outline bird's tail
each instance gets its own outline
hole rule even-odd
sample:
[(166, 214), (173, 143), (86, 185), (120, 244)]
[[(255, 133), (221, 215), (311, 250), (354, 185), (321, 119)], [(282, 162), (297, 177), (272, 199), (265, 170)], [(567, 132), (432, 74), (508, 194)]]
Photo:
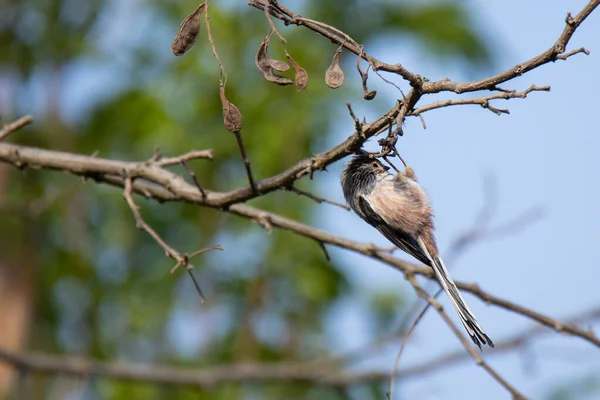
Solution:
[(439, 256), (432, 256), (421, 239), (418, 240), (420, 248), (427, 256), (431, 260), (431, 264), (436, 277), (442, 288), (448, 296), (462, 323), (472, 340), (480, 349), (482, 344), (487, 345), (493, 348), (494, 344), (490, 338), (485, 333), (478, 323), (474, 315), (471, 311), (462, 297), (457, 287), (451, 277), (445, 265)]

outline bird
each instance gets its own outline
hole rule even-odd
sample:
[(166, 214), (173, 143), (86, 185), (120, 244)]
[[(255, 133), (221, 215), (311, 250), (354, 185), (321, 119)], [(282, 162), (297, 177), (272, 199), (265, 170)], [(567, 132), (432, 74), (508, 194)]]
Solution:
[(449, 299), (471, 339), (480, 349), (484, 344), (494, 348), (494, 343), (483, 330), (464, 300), (439, 254), (434, 234), (433, 213), (428, 196), (423, 188), (417, 181), (412, 168), (405, 164), (405, 172), (394, 175), (388, 172), (390, 168), (367, 153), (358, 153), (347, 162), (341, 175), (341, 184), (346, 201), (358, 216), (375, 228), (397, 247), (433, 269), (436, 278)]

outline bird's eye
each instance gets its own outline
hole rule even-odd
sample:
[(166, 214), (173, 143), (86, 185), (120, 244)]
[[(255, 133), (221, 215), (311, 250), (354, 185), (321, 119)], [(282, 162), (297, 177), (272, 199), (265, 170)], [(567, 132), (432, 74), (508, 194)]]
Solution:
[(380, 166), (379, 165), (378, 163), (374, 161), (373, 163), (372, 161), (372, 166), (376, 168)]

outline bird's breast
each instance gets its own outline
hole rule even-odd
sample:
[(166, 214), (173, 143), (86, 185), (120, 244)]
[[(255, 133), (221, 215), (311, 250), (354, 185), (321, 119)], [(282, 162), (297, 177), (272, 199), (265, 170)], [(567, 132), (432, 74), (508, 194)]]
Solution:
[(416, 233), (422, 231), (424, 227), (432, 226), (431, 219), (432, 215), (428, 197), (419, 184), (409, 179), (398, 180), (393, 176), (390, 175), (391, 179), (386, 177), (380, 181), (370, 195), (370, 201), (373, 206), (386, 222), (391, 226), (409, 233)]

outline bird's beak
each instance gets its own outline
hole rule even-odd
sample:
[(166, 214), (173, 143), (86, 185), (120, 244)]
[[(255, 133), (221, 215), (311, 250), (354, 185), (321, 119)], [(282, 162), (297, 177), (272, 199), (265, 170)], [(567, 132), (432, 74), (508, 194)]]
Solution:
[(390, 167), (388, 166), (383, 166), (383, 167), (386, 172), (390, 170)]

